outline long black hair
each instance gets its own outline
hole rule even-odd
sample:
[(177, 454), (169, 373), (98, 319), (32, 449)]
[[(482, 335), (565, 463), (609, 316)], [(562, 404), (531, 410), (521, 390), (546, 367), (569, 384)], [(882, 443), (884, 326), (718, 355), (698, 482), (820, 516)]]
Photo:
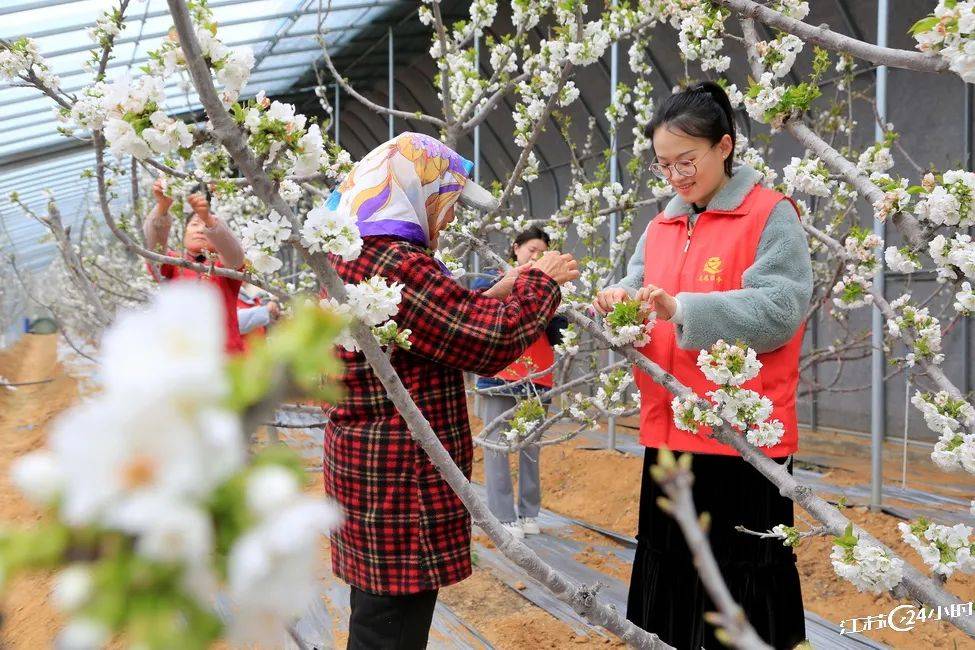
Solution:
[(550, 244), (550, 236), (543, 230), (536, 226), (532, 226), (517, 235), (512, 244), (510, 253), (512, 260), (516, 258), (514, 248), (520, 246), (529, 241), (536, 239), (542, 240), (548, 248)]
[(657, 129), (665, 125), (670, 125), (692, 137), (706, 138), (715, 146), (726, 134), (730, 136), (732, 144), (732, 152), (724, 161), (725, 173), (731, 176), (736, 134), (733, 110), (726, 92), (721, 86), (713, 82), (705, 81), (670, 96), (661, 104), (645, 131), (647, 137), (652, 138)]

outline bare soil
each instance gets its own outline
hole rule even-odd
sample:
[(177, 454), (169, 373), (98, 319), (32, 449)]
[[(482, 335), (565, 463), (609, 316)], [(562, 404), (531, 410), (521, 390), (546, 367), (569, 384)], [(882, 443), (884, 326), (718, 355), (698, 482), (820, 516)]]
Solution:
[[(9, 483), (9, 466), (15, 458), (41, 445), (52, 419), (78, 399), (78, 384), (57, 361), (55, 336), (26, 336), (9, 349), (0, 350), (0, 375), (17, 382), (53, 378), (52, 382), (8, 391), (0, 389), (0, 521), (9, 526), (28, 525), (42, 517)], [(627, 535), (635, 535), (642, 457), (612, 451), (584, 449), (590, 442), (576, 440), (542, 450), (543, 507)], [(582, 637), (484, 570), (477, 567), (471, 579), (443, 590), (441, 598), (456, 613), (497, 648), (590, 648), (619, 647), (619, 643), (594, 635)], [(863, 594), (835, 576), (829, 561), (830, 539), (813, 537), (797, 550), (805, 606), (838, 626), (843, 619), (886, 613), (901, 602), (886, 595)], [(49, 604), (50, 575), (43, 573), (13, 580), (3, 593), (0, 648), (33, 649), (50, 647), (62, 619)], [(827, 473), (827, 481), (840, 485), (864, 485), (869, 477), (869, 444), (860, 437), (828, 433), (803, 433), (799, 458)], [(971, 648), (975, 643), (945, 622), (926, 621), (909, 632), (877, 630), (865, 634), (894, 648)], [(970, 498), (975, 492), (975, 477), (942, 474), (931, 464), (924, 449), (909, 447), (908, 486), (959, 498)], [(845, 510), (848, 517), (874, 534), (916, 566), (922, 566), (916, 555), (900, 540), (895, 517), (856, 506)], [(600, 554), (593, 546), (612, 543), (600, 535), (580, 528), (571, 535), (587, 545), (574, 559), (624, 582), (629, 580), (629, 567), (616, 558)], [(975, 600), (975, 576), (955, 575), (946, 585), (963, 601)], [(902, 447), (890, 443), (885, 450), (885, 476), (889, 482), (900, 478)], [(483, 475), (480, 452), (476, 454), (474, 479), (480, 481)], [(320, 491), (320, 475), (316, 471), (310, 490)], [(323, 541), (323, 558), (327, 564), (328, 543)], [(337, 648), (344, 646), (344, 638), (335, 638)]]
[[(64, 372), (57, 360), (55, 336), (26, 335), (10, 348), (0, 351), (0, 374), (12, 382), (33, 381), (54, 378), (53, 382), (19, 387), (14, 392), (0, 388), (0, 519), (6, 527), (28, 526), (40, 520), (42, 514), (20, 495), (10, 482), (9, 471), (12, 460), (43, 445), (48, 425), (55, 416), (74, 402), (77, 396), (76, 382)], [(3, 624), (0, 628), (0, 647), (14, 649), (35, 649), (51, 647), (55, 635), (63, 620), (48, 601), (52, 578), (48, 571), (15, 578), (5, 588), (2, 599)]]

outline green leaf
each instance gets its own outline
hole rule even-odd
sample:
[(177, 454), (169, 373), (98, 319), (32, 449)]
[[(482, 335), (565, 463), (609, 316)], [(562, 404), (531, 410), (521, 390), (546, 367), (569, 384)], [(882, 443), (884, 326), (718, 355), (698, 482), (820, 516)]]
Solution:
[(940, 21), (935, 15), (930, 15), (917, 21), (909, 28), (908, 33), (912, 35), (929, 31), (936, 27)]

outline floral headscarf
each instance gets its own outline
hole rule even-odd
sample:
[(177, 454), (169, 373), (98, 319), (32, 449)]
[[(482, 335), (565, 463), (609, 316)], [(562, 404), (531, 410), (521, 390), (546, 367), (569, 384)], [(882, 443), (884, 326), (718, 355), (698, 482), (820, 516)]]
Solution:
[(361, 236), (391, 235), (401, 237), (425, 247), (430, 246), (430, 236), (441, 223), (448, 211), (458, 200), (466, 184), (473, 164), (436, 139), (419, 133), (405, 132), (376, 148), (356, 164), (343, 182), (329, 197), (327, 208), (355, 215)]

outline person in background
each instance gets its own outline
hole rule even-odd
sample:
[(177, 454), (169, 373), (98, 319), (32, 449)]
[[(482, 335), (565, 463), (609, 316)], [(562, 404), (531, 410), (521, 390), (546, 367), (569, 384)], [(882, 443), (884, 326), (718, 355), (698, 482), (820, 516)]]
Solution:
[[(772, 419), (781, 421), (785, 431), (776, 446), (758, 448), (792, 473), (792, 456), (798, 449), (796, 402), (804, 318), (810, 302), (813, 284), (809, 247), (794, 202), (761, 184), (762, 175), (748, 166), (733, 167), (736, 131), (732, 109), (724, 89), (707, 81), (668, 97), (656, 111), (647, 129), (656, 159), (650, 170), (673, 187), (676, 195), (649, 224), (628, 264), (627, 277), (598, 294), (594, 307), (603, 314), (631, 296), (651, 304), (658, 316), (648, 345), (640, 351), (700, 396), (719, 387), (706, 379), (696, 363), (699, 352), (720, 341), (741, 342), (757, 351), (762, 367), (757, 378), (743, 385), (773, 401)], [(805, 640), (804, 613), (795, 553), (776, 539), (764, 539), (736, 531), (736, 525), (763, 532), (779, 524), (793, 525), (793, 503), (734, 449), (710, 437), (708, 428), (693, 432), (680, 431), (674, 423), (670, 393), (637, 370), (636, 382), (641, 394), (640, 442), (646, 447), (639, 509), (638, 538), (627, 606), (627, 619), (680, 649), (715, 648), (723, 646), (704, 614), (715, 609), (701, 582), (690, 551), (675, 520), (656, 504), (661, 491), (649, 474), (661, 447), (692, 454), (693, 498), (698, 511), (710, 513), (709, 542), (729, 591), (757, 633), (774, 648), (792, 648)]]
[[(152, 251), (166, 254), (171, 257), (182, 257), (198, 263), (207, 263), (210, 255), (216, 255), (215, 267), (242, 270), (245, 259), (243, 246), (225, 223), (210, 212), (208, 200), (201, 194), (192, 194), (187, 200), (193, 212), (186, 223), (183, 241), (184, 250), (182, 254), (166, 249), (172, 222), (169, 212), (173, 199), (165, 195), (163, 181), (160, 177), (153, 185), (153, 193), (157, 203), (144, 222), (145, 247)], [(244, 349), (244, 343), (239, 331), (237, 311), (237, 299), (241, 281), (214, 274), (202, 274), (196, 271), (168, 264), (161, 264), (157, 273), (150, 264), (151, 273), (157, 281), (191, 280), (211, 282), (221, 294), (224, 306), (227, 352), (240, 354)]]
[[(360, 256), (350, 261), (330, 256), (344, 283), (358, 283), (377, 276), (401, 285), (401, 299), (394, 320), (401, 330), (410, 329), (410, 349), (390, 348), (389, 359), (409, 394), (456, 465), (469, 479), (474, 455), (463, 372), (492, 376), (510, 364), (542, 333), (561, 302), (560, 284), (580, 277), (573, 257), (550, 251), (527, 267), (513, 272), (486, 293), (473, 292), (460, 285), (433, 255), (441, 232), (453, 219), (457, 202), (485, 211), (498, 208), (498, 202), (488, 191), (467, 178), (474, 165), (436, 139), (417, 133), (405, 133), (383, 144), (359, 161), (329, 198), (328, 209), (355, 219), (363, 241)], [(339, 348), (345, 393), (341, 401), (326, 408), (323, 441), (323, 490), (343, 507), (345, 522), (331, 537), (332, 572), (351, 586), (348, 649), (420, 650), (426, 645), (439, 590), (471, 575), (471, 516), (413, 436), (362, 352)]]
[(237, 300), (237, 310), (240, 334), (245, 338), (245, 343), (253, 336), (262, 337), (266, 335), (268, 326), (272, 323), (277, 321), (281, 313), (280, 304), (274, 299), (265, 300), (266, 296), (259, 288), (246, 282), (240, 289)]
[[(484, 449), (485, 479), (489, 508), (514, 537), (520, 538), (540, 532), (537, 520), (541, 502), (539, 446), (533, 444), (522, 448), (519, 453), (517, 514), (515, 509), (513, 483), (508, 453)], [(550, 371), (499, 391), (498, 389), (550, 369), (555, 362), (553, 346), (561, 341), (561, 331), (569, 324), (564, 317), (555, 316), (548, 324), (544, 333), (534, 341), (519, 359), (492, 377), (478, 377), (476, 384), (477, 390), (494, 389), (491, 393), (479, 395), (479, 416), (486, 426), (517, 405), (518, 398), (528, 397), (546, 392), (553, 387), (553, 376)], [(549, 235), (537, 227), (531, 227), (518, 235), (513, 242), (511, 256), (517, 268), (523, 268), (546, 252), (550, 243)], [(475, 278), (470, 287), (475, 291), (488, 290), (502, 278), (500, 271)], [(506, 427), (502, 424), (488, 439), (498, 440)], [(547, 408), (549, 400), (545, 399), (543, 403)]]

